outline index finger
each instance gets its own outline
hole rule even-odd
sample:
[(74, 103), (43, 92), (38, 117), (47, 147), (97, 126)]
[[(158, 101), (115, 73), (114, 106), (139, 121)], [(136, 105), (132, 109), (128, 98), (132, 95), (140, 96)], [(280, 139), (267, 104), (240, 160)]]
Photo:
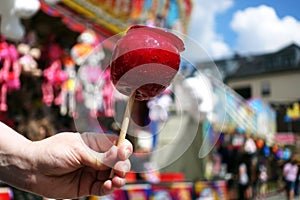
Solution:
[(88, 147), (97, 152), (105, 152), (109, 150), (112, 146), (117, 144), (118, 138), (118, 136), (113, 134), (100, 133), (86, 132), (84, 133), (82, 133), (81, 136), (84, 142)]

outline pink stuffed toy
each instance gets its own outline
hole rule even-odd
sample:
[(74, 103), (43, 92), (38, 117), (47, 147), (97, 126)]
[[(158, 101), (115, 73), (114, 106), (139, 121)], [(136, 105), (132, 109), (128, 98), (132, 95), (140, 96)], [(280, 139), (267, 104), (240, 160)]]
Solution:
[(19, 79), (21, 71), (21, 68), (18, 62), (18, 53), (16, 47), (12, 44), (6, 43), (8, 42), (3, 41), (0, 45), (0, 60), (2, 64), (3, 64), (1, 69), (0, 70), (0, 88), (1, 86), (0, 92), (1, 90), (0, 97), (0, 110), (2, 111), (6, 111), (7, 109), (7, 101), (6, 103), (7, 92), (11, 91), (12, 90), (16, 90), (20, 88), (20, 79)]
[(62, 84), (66, 81), (68, 77), (66, 73), (62, 70), (62, 64), (61, 59), (63, 52), (63, 51), (59, 45), (55, 43), (53, 43), (49, 48), (49, 54), (48, 54), (50, 61), (50, 66), (43, 71), (44, 82), (42, 84), (43, 101), (47, 106), (51, 106), (53, 102), (54, 102), (56, 106), (61, 104), (61, 88)]

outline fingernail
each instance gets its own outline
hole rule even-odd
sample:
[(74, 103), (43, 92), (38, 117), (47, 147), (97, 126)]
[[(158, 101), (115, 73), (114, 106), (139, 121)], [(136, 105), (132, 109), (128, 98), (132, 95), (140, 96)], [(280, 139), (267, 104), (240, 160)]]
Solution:
[(128, 165), (123, 165), (122, 167), (122, 171), (125, 173), (127, 173), (130, 169)]
[(125, 158), (128, 159), (131, 154), (131, 151), (129, 149), (125, 149), (124, 152)]

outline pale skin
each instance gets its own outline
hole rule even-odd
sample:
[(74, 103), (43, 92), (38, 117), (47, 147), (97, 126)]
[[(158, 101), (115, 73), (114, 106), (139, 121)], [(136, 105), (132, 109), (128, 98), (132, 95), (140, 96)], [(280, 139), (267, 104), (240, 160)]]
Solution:
[[(68, 132), (60, 133), (46, 139), (39, 141), (32, 142), (4, 124), (0, 122), (0, 180), (20, 189), (34, 193), (49, 198), (74, 198), (93, 195), (98, 196), (106, 195), (110, 193), (115, 189), (124, 186), (126, 181), (125, 176), (131, 167), (129, 157), (132, 153), (133, 149), (131, 144), (127, 139), (118, 147), (114, 145), (117, 143), (118, 137), (114, 135), (95, 133), (81, 133), (83, 134)], [(114, 175), (111, 179), (109, 177), (112, 166), (114, 170)]]

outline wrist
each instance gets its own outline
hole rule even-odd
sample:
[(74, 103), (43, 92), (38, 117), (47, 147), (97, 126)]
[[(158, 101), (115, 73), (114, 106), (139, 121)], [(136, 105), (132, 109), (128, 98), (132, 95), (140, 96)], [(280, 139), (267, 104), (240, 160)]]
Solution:
[(11, 144), (9, 149), (7, 149), (3, 152), (1, 152), (0, 159), (0, 167), (1, 179), (8, 184), (18, 188), (28, 190), (31, 186), (34, 179), (33, 174), (34, 165), (35, 165), (33, 161), (34, 159), (32, 147), (33, 142), (24, 138), (20, 138), (20, 140), (17, 140), (15, 144)]

